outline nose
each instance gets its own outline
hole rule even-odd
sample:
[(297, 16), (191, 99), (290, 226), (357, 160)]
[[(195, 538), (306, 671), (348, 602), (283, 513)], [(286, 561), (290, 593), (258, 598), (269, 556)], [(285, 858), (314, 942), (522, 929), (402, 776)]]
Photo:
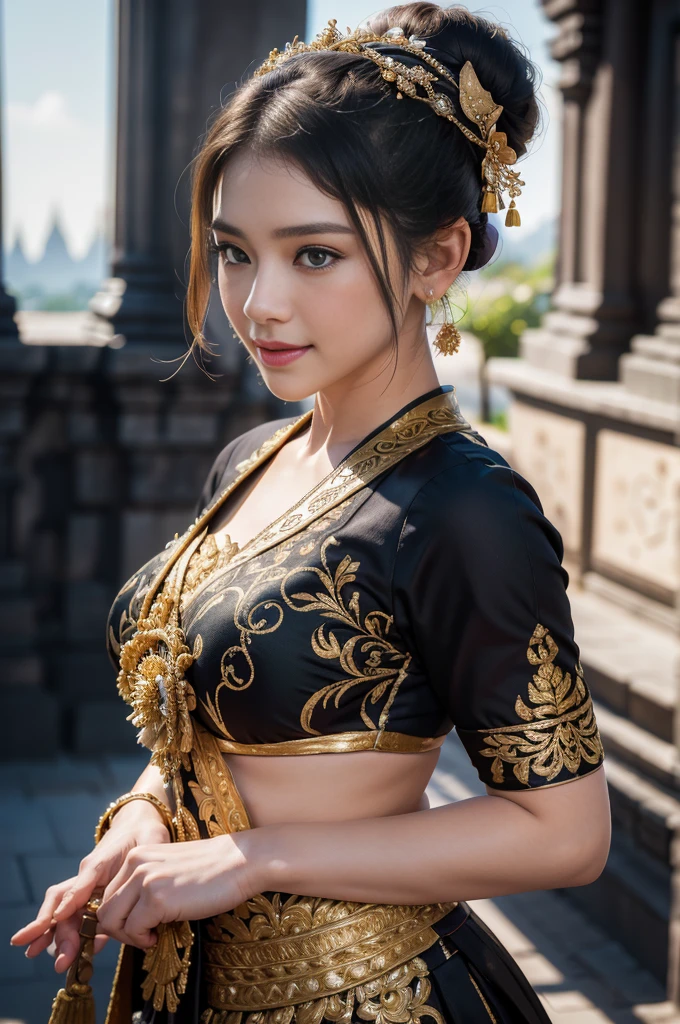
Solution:
[(287, 287), (284, 279), (285, 275), (281, 267), (277, 267), (274, 262), (265, 264), (261, 262), (256, 271), (248, 297), (243, 308), (248, 319), (258, 324), (264, 324), (270, 321), (286, 322), (291, 317), (290, 301)]

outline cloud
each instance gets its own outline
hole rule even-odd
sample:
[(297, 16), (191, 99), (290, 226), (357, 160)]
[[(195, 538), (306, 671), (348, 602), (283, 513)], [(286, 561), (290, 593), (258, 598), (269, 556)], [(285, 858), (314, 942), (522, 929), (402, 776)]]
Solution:
[(19, 102), (9, 102), (6, 109), (9, 127), (30, 127), (36, 129), (60, 130), (69, 129), (76, 126), (76, 121), (69, 111), (65, 97), (62, 93), (55, 91), (45, 91), (32, 104)]

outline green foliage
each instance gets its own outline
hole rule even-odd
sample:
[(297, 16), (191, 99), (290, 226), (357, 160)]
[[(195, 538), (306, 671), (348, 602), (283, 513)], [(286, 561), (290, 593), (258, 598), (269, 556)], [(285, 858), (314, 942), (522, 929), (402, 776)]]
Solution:
[(552, 277), (553, 263), (551, 258), (529, 269), (518, 264), (506, 263), (503, 267), (503, 273), (489, 276), (488, 294), (483, 293), (476, 299), (471, 299), (466, 314), (458, 326), (463, 330), (474, 334), (482, 345), (485, 360), (494, 357), (517, 357), (520, 337), (526, 329), (538, 326), (549, 305), (549, 295), (553, 285)]

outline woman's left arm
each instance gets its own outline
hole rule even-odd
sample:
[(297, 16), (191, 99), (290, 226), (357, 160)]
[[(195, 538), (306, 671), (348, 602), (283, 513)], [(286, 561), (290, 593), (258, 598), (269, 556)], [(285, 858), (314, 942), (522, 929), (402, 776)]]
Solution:
[(272, 890), (351, 901), (416, 904), (489, 897), (516, 892), (587, 884), (600, 876), (609, 850), (610, 828), (607, 788), (603, 768), (568, 784), (522, 792), (489, 791), (488, 795), (471, 798), (443, 807), (393, 817), (333, 823), (277, 825), (257, 829), (244, 836), (245, 871), (251, 874), (253, 891)]
[(287, 824), (263, 827), (211, 839), (157, 847), (142, 847), (132, 850), (118, 876), (109, 884), (98, 917), (104, 932), (120, 940), (143, 948), (155, 944), (154, 929), (162, 922), (200, 919), (228, 911), (260, 892), (271, 890), (341, 900), (374, 903), (421, 904), (482, 898), (523, 891), (588, 884), (602, 872), (609, 847), (609, 818), (606, 782), (602, 768), (568, 784), (525, 792), (495, 792), (442, 807), (395, 816), (328, 823)]

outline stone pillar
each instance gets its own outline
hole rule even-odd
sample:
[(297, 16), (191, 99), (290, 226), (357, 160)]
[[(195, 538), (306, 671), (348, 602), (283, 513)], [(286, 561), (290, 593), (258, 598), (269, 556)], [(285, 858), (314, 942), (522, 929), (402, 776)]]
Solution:
[(559, 31), (552, 48), (553, 56), (562, 63), (561, 88), (564, 100), (563, 187), (560, 258), (552, 309), (539, 329), (529, 331), (522, 337), (521, 354), (530, 364), (576, 379), (616, 380), (619, 355), (628, 347), (631, 334), (644, 323), (644, 307), (637, 284), (636, 216), (639, 200), (639, 176), (641, 92), (645, 70), (639, 47), (641, 33), (635, 29), (643, 6), (636, 0), (617, 0), (616, 4), (595, 0), (542, 0), (546, 15), (557, 23)]
[(675, 20), (667, 26), (672, 39), (672, 68), (660, 61), (651, 77), (646, 121), (655, 130), (645, 136), (645, 150), (651, 149), (648, 159), (657, 170), (660, 199), (666, 206), (665, 222), (671, 224), (667, 245), (659, 238), (658, 223), (651, 210), (646, 210), (645, 231), (650, 238), (648, 248), (661, 249), (663, 280), (668, 281), (668, 293), (657, 306), (657, 324), (653, 334), (639, 334), (632, 339), (632, 353), (624, 355), (621, 360), (621, 380), (630, 393), (676, 406), (678, 419), (677, 429), (680, 435), (680, 36)]
[(210, 117), (253, 62), (264, 59), (272, 46), (281, 45), (296, 33), (305, 34), (306, 0), (256, 0), (243, 6), (208, 0), (118, 0), (118, 86), (115, 235), (111, 279), (93, 301), (92, 332), (103, 339), (121, 334), (128, 343), (170, 342), (184, 347), (185, 336), (182, 307), (188, 246), (190, 164)]
[[(123, 580), (187, 526), (213, 459), (228, 440), (272, 416), (267, 389), (249, 390), (243, 350), (235, 344), (217, 297), (206, 330), (219, 355), (204, 361), (208, 374), (188, 355), (182, 304), (189, 239), (190, 165), (210, 119), (250, 66), (305, 28), (305, 0), (257, 0), (245, 7), (209, 0), (118, 0), (118, 92), (115, 235), (111, 278), (91, 304), (90, 332), (105, 345), (98, 366), (101, 414), (91, 433), (82, 432), (70, 453), (78, 476), (62, 537), (70, 566), (63, 582), (64, 644), (53, 674), (63, 703), (67, 708), (73, 749), (88, 754), (133, 742), (133, 731), (123, 723), (124, 732), (117, 731), (122, 719), (109, 667), (103, 663), (102, 629), (107, 607)], [(91, 397), (84, 390), (80, 404), (85, 415)], [(87, 693), (72, 680), (89, 679)]]

